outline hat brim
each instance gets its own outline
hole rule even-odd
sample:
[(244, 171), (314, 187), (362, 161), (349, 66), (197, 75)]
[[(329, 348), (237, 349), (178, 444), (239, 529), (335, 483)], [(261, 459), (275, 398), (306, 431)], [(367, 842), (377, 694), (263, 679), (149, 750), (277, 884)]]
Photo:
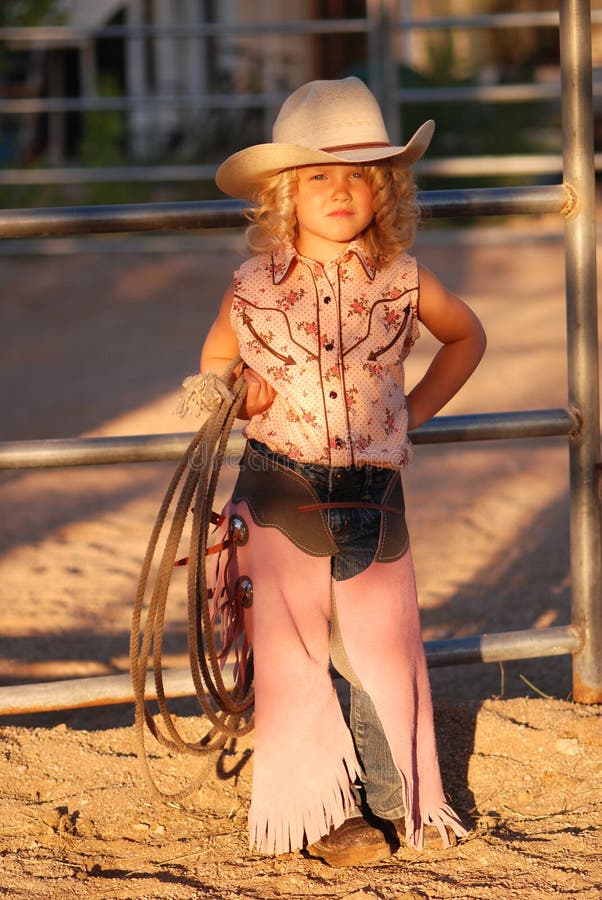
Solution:
[(288, 169), (302, 166), (344, 163), (372, 163), (394, 158), (408, 165), (414, 164), (427, 150), (435, 129), (434, 120), (427, 120), (404, 146), (367, 146), (333, 152), (308, 148), (293, 144), (268, 143), (251, 146), (235, 153), (226, 159), (216, 173), (215, 180), (218, 187), (226, 194), (241, 199), (253, 199), (258, 185), (264, 179)]

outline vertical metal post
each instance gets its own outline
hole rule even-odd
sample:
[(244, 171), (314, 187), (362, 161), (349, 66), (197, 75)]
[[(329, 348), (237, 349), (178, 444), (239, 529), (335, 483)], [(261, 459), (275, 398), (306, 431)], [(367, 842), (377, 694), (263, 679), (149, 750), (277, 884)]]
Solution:
[[(138, 161), (144, 158), (148, 154), (150, 129), (148, 109), (143, 103), (148, 91), (147, 66), (147, 49), (145, 41), (139, 34), (128, 36), (124, 43), (124, 51), (126, 59), (126, 76), (127, 94), (136, 101), (127, 118), (129, 147), (131, 155)], [(127, 24), (134, 27), (144, 25), (144, 12), (142, 0), (130, 0), (126, 7), (127, 19)]]
[(82, 92), (85, 97), (95, 97), (98, 95), (97, 86), (97, 74), (96, 51), (95, 42), (91, 39), (83, 41), (79, 48), (79, 68), (82, 88)]
[(396, 144), (399, 134), (397, 102), (395, 96), (396, 89), (394, 63), (392, 49), (392, 12), (395, 6), (395, 0), (367, 0), (366, 9), (368, 24), (368, 76), (369, 86), (379, 103), (391, 142)]
[(398, 84), (397, 78), (398, 64), (396, 57), (394, 42), (395, 31), (393, 24), (397, 17), (397, 0), (383, 0), (382, 7), (382, 54), (381, 58), (383, 91), (382, 104), (383, 114), (391, 144), (401, 144), (400, 129), (401, 112), (396, 96)]
[(368, 62), (368, 85), (382, 107), (384, 90), (382, 74), (382, 56), (384, 45), (383, 31), (384, 25), (383, 17), (382, 0), (366, 0), (366, 15), (368, 31), (367, 36)]
[[(181, 82), (179, 69), (181, 49), (180, 43), (172, 34), (159, 33), (152, 42), (152, 50), (155, 72), (155, 82), (156, 90), (159, 95), (177, 95), (181, 93)], [(179, 128), (183, 122), (183, 109), (163, 103), (157, 107), (153, 115), (153, 132), (150, 136), (151, 140), (151, 152), (163, 151), (170, 138)], [(159, 27), (168, 26), (178, 19), (173, 0), (154, 0), (152, 5), (154, 21)]]
[(602, 702), (602, 551), (597, 467), (600, 448), (596, 282), (595, 203), (590, 4), (588, 0), (560, 0), (560, 34), (564, 173), (565, 183), (575, 199), (574, 210), (567, 215), (565, 235), (568, 351), (568, 388), (570, 405), (577, 410), (582, 420), (582, 430), (570, 441), (570, 510), (572, 605), (573, 624), (580, 636), (580, 648), (573, 657), (573, 694), (576, 701), (590, 703)]
[[(65, 112), (58, 110), (48, 113), (48, 156), (51, 164), (57, 166), (64, 163), (65, 151), (65, 138), (66, 134), (65, 123)], [(53, 51), (52, 48), (48, 54), (49, 84), (49, 94), (52, 99), (64, 97), (65, 92), (64, 75), (64, 66), (63, 57), (59, 50)]]

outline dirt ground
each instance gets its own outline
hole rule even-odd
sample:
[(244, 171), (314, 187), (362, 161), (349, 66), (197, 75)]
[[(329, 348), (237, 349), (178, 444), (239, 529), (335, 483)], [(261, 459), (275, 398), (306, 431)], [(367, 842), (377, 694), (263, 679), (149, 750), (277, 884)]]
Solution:
[[(331, 898), (357, 900), (601, 898), (602, 894), (602, 709), (572, 704), (570, 658), (556, 658), (431, 669), (443, 779), (452, 802), (472, 831), (455, 848), (418, 854), (402, 849), (392, 859), (364, 868), (332, 869), (299, 853), (271, 860), (247, 853), (245, 820), (252, 772), (252, 735), (229, 746), (219, 759), (177, 758), (150, 742), (151, 764), (172, 792), (205, 768), (203, 788), (181, 803), (162, 803), (149, 795), (136, 754), (130, 705), (0, 717), (0, 894), (13, 898), (216, 898)], [(197, 365), (199, 347), (241, 248), (237, 235), (188, 236), (167, 254), (162, 244), (90, 244), (86, 254), (36, 254), (0, 258), (1, 440), (191, 431), (197, 423), (173, 417), (179, 384)], [(6, 472), (0, 476), (0, 698), (18, 684), (127, 673), (130, 621), (138, 574), (148, 535), (174, 464), (157, 464)], [(555, 439), (419, 446), (405, 482), (425, 639), (565, 624), (570, 620), (566, 441)], [(564, 265), (561, 240), (547, 220), (534, 220), (512, 229), (421, 236), (416, 255), (477, 309), (489, 334), (488, 353), (478, 372), (444, 413), (561, 407), (566, 404)], [(176, 579), (165, 647), (165, 666), (186, 665), (184, 594)], [(408, 373), (410, 385), (424, 367), (434, 345), (425, 337), (412, 352)], [(200, 726), (189, 699), (173, 703), (181, 725), (193, 735)]]

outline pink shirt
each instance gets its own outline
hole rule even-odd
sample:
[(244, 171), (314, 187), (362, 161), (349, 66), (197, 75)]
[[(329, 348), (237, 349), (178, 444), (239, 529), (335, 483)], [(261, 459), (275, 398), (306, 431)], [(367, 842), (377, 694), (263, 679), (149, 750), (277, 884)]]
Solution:
[(419, 335), (417, 320), (418, 271), (415, 259), (405, 253), (389, 260), (370, 261), (360, 244), (353, 241), (343, 254), (324, 265), (300, 256), (292, 247), (250, 258), (235, 274), (231, 322), (239, 342), (241, 358), (277, 389), (277, 396), (269, 410), (250, 419), (244, 434), (263, 442), (273, 450), (300, 461), (335, 466), (370, 464), (401, 469), (410, 460), (411, 446), (408, 438), (403, 362)]

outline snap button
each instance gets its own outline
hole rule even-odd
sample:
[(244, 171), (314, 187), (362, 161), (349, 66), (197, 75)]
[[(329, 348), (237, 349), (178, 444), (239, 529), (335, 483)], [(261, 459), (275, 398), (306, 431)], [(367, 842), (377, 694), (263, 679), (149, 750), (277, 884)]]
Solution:
[(334, 345), (332, 342), (328, 342), (330, 343), (325, 344), (325, 348), (327, 351), (331, 351), (334, 349)]
[(331, 297), (329, 296), (327, 296), (323, 298), (323, 302), (326, 304), (327, 304), (331, 302)]
[(329, 397), (332, 399), (336, 399), (337, 397), (338, 396), (336, 391), (332, 390), (331, 392), (330, 390)]

